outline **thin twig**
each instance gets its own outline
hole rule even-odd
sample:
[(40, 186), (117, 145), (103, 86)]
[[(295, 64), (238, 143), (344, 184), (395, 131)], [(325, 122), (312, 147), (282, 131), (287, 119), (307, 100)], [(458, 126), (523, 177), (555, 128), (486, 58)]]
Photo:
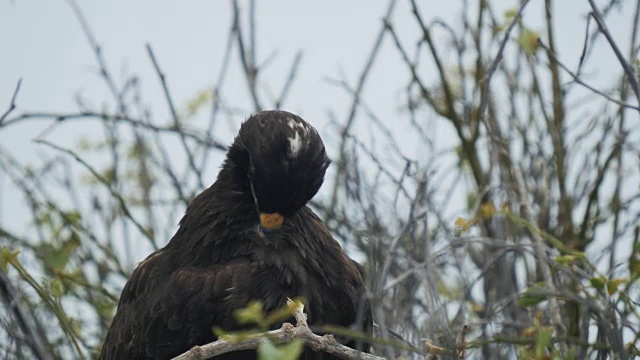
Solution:
[(135, 127), (140, 127), (158, 133), (181, 134), (198, 144), (219, 150), (226, 151), (227, 147), (220, 142), (210, 138), (208, 133), (205, 138), (200, 135), (201, 131), (192, 130), (185, 127), (177, 128), (173, 126), (164, 126), (154, 125), (146, 121), (126, 115), (121, 115), (84, 111), (86, 112), (70, 113), (42, 112), (25, 113), (6, 120), (2, 126), (6, 127), (11, 125), (15, 125), (25, 120), (46, 119), (52, 119), (59, 123), (69, 120), (82, 120), (88, 118), (93, 118), (98, 120), (102, 120), (126, 123), (130, 124)]
[(569, 68), (562, 63), (546, 44), (545, 45), (540, 39), (538, 42), (539, 46), (543, 48), (547, 53), (551, 57), (555, 59), (557, 63), (566, 73), (570, 75), (575, 82), (583, 86), (589, 90), (620, 106), (638, 111), (640, 111), (640, 106), (636, 106), (625, 102), (622, 100), (614, 98), (600, 90), (596, 89), (579, 78), (577, 74), (572, 72)]
[[(360, 102), (360, 98), (369, 75), (382, 46), (382, 42), (387, 31), (387, 24), (390, 20), (396, 5), (397, 0), (390, 0), (386, 13), (382, 21), (383, 25), (380, 30), (365, 64), (362, 70), (356, 86), (349, 112), (342, 130), (342, 139), (339, 150), (339, 157), (337, 163), (339, 167), (344, 167), (346, 155), (346, 139), (350, 129), (354, 122)], [(336, 173), (336, 177), (334, 181), (334, 186), (332, 190), (331, 201), (332, 206), (336, 206), (337, 202), (338, 191), (340, 184), (340, 178), (345, 170), (340, 168)]]
[(624, 70), (628, 81), (636, 96), (639, 106), (640, 104), (640, 90), (633, 70), (618, 47), (616, 43), (608, 29), (603, 16), (596, 4), (594, 0), (588, 0), (592, 8), (591, 16), (596, 20), (600, 30), (605, 36), (615, 54)]
[[(34, 317), (30, 307), (23, 307), (22, 294), (12, 285), (9, 278), (1, 268), (0, 271), (0, 295), (6, 304), (7, 309), (13, 313), (19, 326), (22, 330), (25, 341), (37, 359), (42, 360), (46, 360), (53, 359), (52, 354), (47, 350), (45, 334), (39, 331), (33, 326), (32, 321), (36, 322), (38, 319)], [(4, 235), (4, 231), (0, 230), (0, 235)]]
[(18, 81), (11, 100), (9, 107), (1, 117), (0, 115), (0, 126), (2, 126), (3, 122), (8, 115), (16, 108), (16, 101), (17, 95), (21, 85), (22, 79), (21, 77)]
[(457, 347), (457, 353), (458, 359), (464, 359), (466, 356), (466, 346), (467, 348), (466, 336), (469, 330), (469, 325), (465, 324), (462, 328), (460, 338), (460, 340)]
[(489, 66), (485, 76), (481, 81), (483, 89), (478, 113), (482, 117), (488, 104), (488, 97), (490, 81), (498, 66), (502, 59), (505, 48), (513, 29), (520, 19), (525, 8), (530, 0), (524, 0), (521, 4), (516, 15), (514, 16), (505, 33), (496, 56)]
[[(254, 111), (258, 112), (262, 109), (257, 92), (257, 88), (256, 87), (258, 70), (254, 62), (247, 56), (240, 23), (240, 9), (237, 0), (233, 0), (234, 19), (233, 24), (233, 30), (236, 36), (241, 61), (248, 84), (250, 93), (254, 104)], [(250, 56), (255, 56), (254, 48), (249, 48)]]
[[(550, 291), (556, 290), (553, 280), (552, 272), (548, 263), (548, 255), (544, 240), (540, 234), (534, 231), (530, 231), (534, 241), (534, 247), (541, 275), (547, 289)], [(529, 195), (526, 189), (526, 185), (522, 171), (518, 165), (514, 165), (513, 170), (521, 205), (524, 210), (524, 218), (534, 227), (536, 223), (532, 206), (529, 200)], [(549, 312), (552, 320), (559, 334), (566, 334), (566, 328), (562, 316), (560, 306), (556, 297), (549, 297)]]
[(107, 66), (101, 47), (97, 42), (95, 37), (81, 9), (76, 0), (67, 0), (67, 2), (70, 6), (75, 14), (89, 43), (94, 53), (100, 69), (100, 73), (106, 82), (114, 98), (118, 102), (119, 112), (126, 113), (126, 108), (122, 99), (122, 95), (118, 90), (118, 88)]
[(82, 165), (99, 181), (109, 190), (110, 194), (116, 198), (125, 216), (130, 219), (135, 226), (149, 241), (153, 248), (157, 250), (159, 247), (155, 240), (151, 235), (148, 230), (143, 227), (133, 216), (121, 195), (111, 186), (109, 182), (90, 165), (77, 154), (71, 150), (63, 148), (46, 140), (40, 139), (36, 139), (35, 142), (41, 144), (48, 146), (54, 149), (72, 156), (76, 161)]
[(146, 48), (155, 70), (161, 82), (167, 103), (169, 107), (175, 128), (177, 129), (180, 136), (181, 143), (185, 152), (190, 168), (196, 175), (199, 188), (204, 188), (204, 185), (202, 181), (202, 174), (200, 170), (196, 165), (194, 155), (189, 147), (185, 136), (182, 131), (178, 131), (181, 127), (178, 115), (174, 105), (174, 103), (170, 94), (165, 75), (160, 68), (155, 55), (149, 43), (147, 43)]
[(276, 101), (275, 106), (276, 109), (280, 109), (286, 99), (294, 79), (296, 75), (303, 56), (303, 51), (298, 51), (295, 57), (289, 72), (289, 74), (286, 80), (279, 97)]
[[(228, 33), (226, 45), (221, 67), (212, 92), (212, 107), (209, 122), (205, 133), (210, 135), (213, 131), (217, 122), (218, 114), (221, 107), (221, 101), (222, 91), (230, 63), (231, 53), (234, 43), (234, 31), (232, 26)], [(209, 157), (211, 153), (207, 148), (202, 148), (202, 155), (200, 164), (200, 168), (204, 173), (209, 162)]]

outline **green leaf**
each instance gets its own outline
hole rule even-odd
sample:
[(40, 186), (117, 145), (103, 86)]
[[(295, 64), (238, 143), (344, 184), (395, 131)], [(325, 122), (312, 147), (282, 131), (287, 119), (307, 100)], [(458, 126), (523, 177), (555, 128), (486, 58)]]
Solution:
[(65, 291), (65, 288), (62, 282), (58, 277), (51, 282), (50, 287), (50, 291), (52, 296), (56, 298), (59, 298), (63, 296)]
[(205, 106), (209, 105), (212, 100), (214, 99), (214, 95), (210, 88), (198, 91), (187, 103), (186, 106), (186, 116), (189, 117), (193, 115), (200, 109)]
[(477, 198), (476, 194), (473, 192), (468, 192), (466, 198), (466, 202), (467, 210), (472, 210), (476, 204)]
[(267, 341), (259, 345), (257, 352), (258, 352), (258, 360), (294, 360), (298, 359), (304, 349), (302, 341), (296, 340), (291, 342), (280, 346), (275, 346), (271, 341)]
[(573, 264), (577, 259), (578, 261), (578, 256), (572, 254), (570, 255), (565, 255), (557, 256), (554, 260), (564, 266), (567, 266)]
[(601, 276), (599, 277), (591, 277), (589, 280), (592, 287), (598, 290), (602, 290), (606, 284), (607, 283), (607, 279)]
[(536, 355), (536, 359), (543, 359), (547, 348), (551, 343), (552, 339), (553, 329), (551, 328), (543, 328), (539, 331), (536, 343), (535, 351)]
[(304, 347), (302, 341), (298, 340), (295, 340), (291, 342), (280, 346), (279, 347), (280, 354), (279, 359), (286, 360), (295, 360), (299, 358), (303, 351)]
[[(289, 308), (286, 304), (285, 306), (268, 314), (266, 318), (266, 324), (270, 325), (281, 322), (286, 321), (292, 318), (295, 308)], [(298, 301), (297, 299), (294, 301)]]
[(6, 247), (2, 247), (2, 249), (0, 253), (0, 268), (1, 266), (3, 272), (7, 272), (8, 264), (19, 261), (17, 259), (17, 255), (18, 255), (20, 251), (18, 250), (12, 251), (8, 248)]
[(521, 296), (518, 300), (518, 305), (522, 307), (527, 307), (534, 306), (547, 299), (546, 295), (540, 293), (540, 286), (534, 285), (526, 290)]
[(539, 46), (539, 33), (530, 30), (523, 29), (520, 34), (516, 40), (517, 44), (519, 45), (523, 52), (524, 52), (528, 55), (533, 55), (537, 50)]
[(72, 256), (81, 244), (81, 242), (78, 234), (74, 230), (66, 240), (64, 240), (60, 246), (52, 246), (49, 244), (44, 244), (40, 247), (39, 252), (41, 257), (47, 266), (55, 272), (58, 271), (63, 271)]
[(629, 261), (629, 271), (631, 276), (629, 277), (634, 278), (640, 276), (640, 256), (636, 257), (631, 257)]
[(108, 300), (101, 300), (99, 299), (93, 303), (93, 305), (100, 316), (104, 317), (105, 318), (109, 318), (113, 317), (114, 313), (115, 305), (117, 305), (113, 302)]
[(264, 321), (264, 311), (263, 304), (258, 301), (251, 301), (247, 307), (239, 309), (234, 312), (234, 315), (239, 324), (247, 324), (251, 323), (262, 324)]
[(42, 253), (44, 262), (48, 265), (48, 267), (54, 270), (58, 271), (63, 269), (68, 261), (68, 258), (61, 250), (52, 248), (51, 246), (44, 246)]
[(253, 337), (257, 334), (262, 334), (263, 332), (257, 329), (239, 330), (241, 331), (228, 332), (217, 326), (212, 327), (212, 331), (219, 339), (223, 339), (230, 342), (238, 342), (243, 341), (249, 339)]
[(81, 219), (82, 218), (80, 213), (79, 212), (74, 210), (75, 211), (69, 211), (64, 213), (65, 215), (65, 221), (72, 225), (75, 224), (79, 224)]
[(70, 235), (68, 239), (63, 243), (61, 251), (67, 256), (68, 259), (75, 252), (80, 245), (81, 241), (78, 234), (74, 231), (70, 234)]
[[(629, 262), (628, 260), (629, 266), (630, 278), (633, 279), (640, 277), (640, 239), (636, 237), (633, 244), (631, 253), (629, 257)], [(636, 228), (636, 231), (640, 232), (638, 228)]]
[(213, 328), (212, 326), (212, 332), (219, 338), (224, 337), (229, 335), (229, 333), (225, 331), (225, 330), (218, 326), (214, 326)]
[(504, 13), (505, 18), (506, 20), (510, 20), (519, 13), (517, 8), (508, 8)]
[(257, 352), (259, 360), (277, 360), (279, 359), (278, 355), (279, 355), (278, 349), (271, 341), (267, 341), (263, 343), (261, 343), (258, 347)]

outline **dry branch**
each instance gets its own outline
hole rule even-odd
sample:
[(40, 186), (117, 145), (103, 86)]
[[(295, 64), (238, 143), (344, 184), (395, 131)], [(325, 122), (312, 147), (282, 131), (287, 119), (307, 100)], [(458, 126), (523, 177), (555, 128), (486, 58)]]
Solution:
[(633, 70), (631, 66), (627, 61), (617, 45), (606, 24), (602, 13), (593, 0), (588, 0), (593, 10), (591, 14), (598, 24), (600, 30), (605, 36), (611, 48), (614, 52), (622, 67), (631, 87), (635, 94), (639, 104), (640, 104), (640, 89)]
[(5, 119), (16, 107), (16, 100), (21, 84), (22, 80), (21, 77), (18, 81), (13, 95), (8, 109), (0, 116), (0, 125), (3, 125), (2, 124)]
[(257, 349), (259, 345), (267, 341), (272, 341), (276, 343), (286, 343), (296, 340), (302, 341), (304, 345), (315, 351), (321, 351), (329, 353), (345, 359), (383, 360), (383, 358), (358, 351), (338, 343), (332, 335), (328, 334), (321, 336), (314, 334), (309, 327), (307, 323), (307, 315), (303, 312), (304, 306), (287, 299), (287, 305), (291, 308), (295, 308), (294, 315), (297, 324), (294, 326), (289, 323), (284, 323), (280, 329), (258, 334), (241, 341), (236, 341), (226, 338), (222, 338), (214, 342), (200, 346), (196, 346), (185, 353), (172, 359), (175, 360), (201, 360), (206, 359), (233, 351)]

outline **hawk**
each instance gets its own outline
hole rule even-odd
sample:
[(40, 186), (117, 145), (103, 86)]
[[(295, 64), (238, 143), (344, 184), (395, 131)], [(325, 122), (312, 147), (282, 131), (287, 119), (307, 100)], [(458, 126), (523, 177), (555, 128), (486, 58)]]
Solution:
[[(285, 111), (263, 111), (250, 117), (243, 124), (228, 152), (215, 182), (191, 201), (176, 233), (165, 247), (153, 253), (138, 265), (123, 289), (115, 316), (104, 340), (100, 360), (141, 359), (168, 359), (185, 352), (196, 345), (201, 345), (217, 340), (211, 329), (216, 326), (228, 331), (243, 329), (233, 315), (235, 310), (247, 306), (253, 299), (261, 302), (267, 312), (285, 307), (287, 298), (299, 297), (303, 301), (310, 325), (334, 325), (348, 327), (359, 321), (358, 328), (371, 331), (370, 307), (366, 300), (363, 277), (358, 264), (348, 257), (317, 215), (306, 205), (319, 190), (330, 162), (318, 132), (300, 117)], [(255, 350), (223, 354), (216, 359), (256, 359)], [(302, 359), (335, 359), (330, 355), (305, 349)]]

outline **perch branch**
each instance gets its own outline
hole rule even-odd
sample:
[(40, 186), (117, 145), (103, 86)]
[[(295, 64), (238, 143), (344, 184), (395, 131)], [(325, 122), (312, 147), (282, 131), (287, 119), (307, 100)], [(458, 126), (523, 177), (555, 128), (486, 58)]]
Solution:
[(371, 354), (363, 353), (338, 343), (333, 336), (329, 334), (321, 336), (314, 334), (310, 329), (307, 323), (307, 315), (303, 312), (304, 308), (303, 304), (298, 304), (289, 299), (286, 304), (290, 307), (295, 307), (294, 316), (296, 320), (296, 327), (289, 323), (284, 323), (280, 329), (254, 335), (241, 341), (234, 341), (224, 337), (214, 342), (200, 346), (196, 346), (184, 353), (172, 359), (175, 360), (201, 360), (206, 359), (233, 351), (257, 349), (260, 344), (270, 340), (276, 343), (286, 343), (296, 339), (301, 341), (308, 347), (316, 351), (321, 351), (335, 355), (344, 359), (383, 360), (383, 358)]

